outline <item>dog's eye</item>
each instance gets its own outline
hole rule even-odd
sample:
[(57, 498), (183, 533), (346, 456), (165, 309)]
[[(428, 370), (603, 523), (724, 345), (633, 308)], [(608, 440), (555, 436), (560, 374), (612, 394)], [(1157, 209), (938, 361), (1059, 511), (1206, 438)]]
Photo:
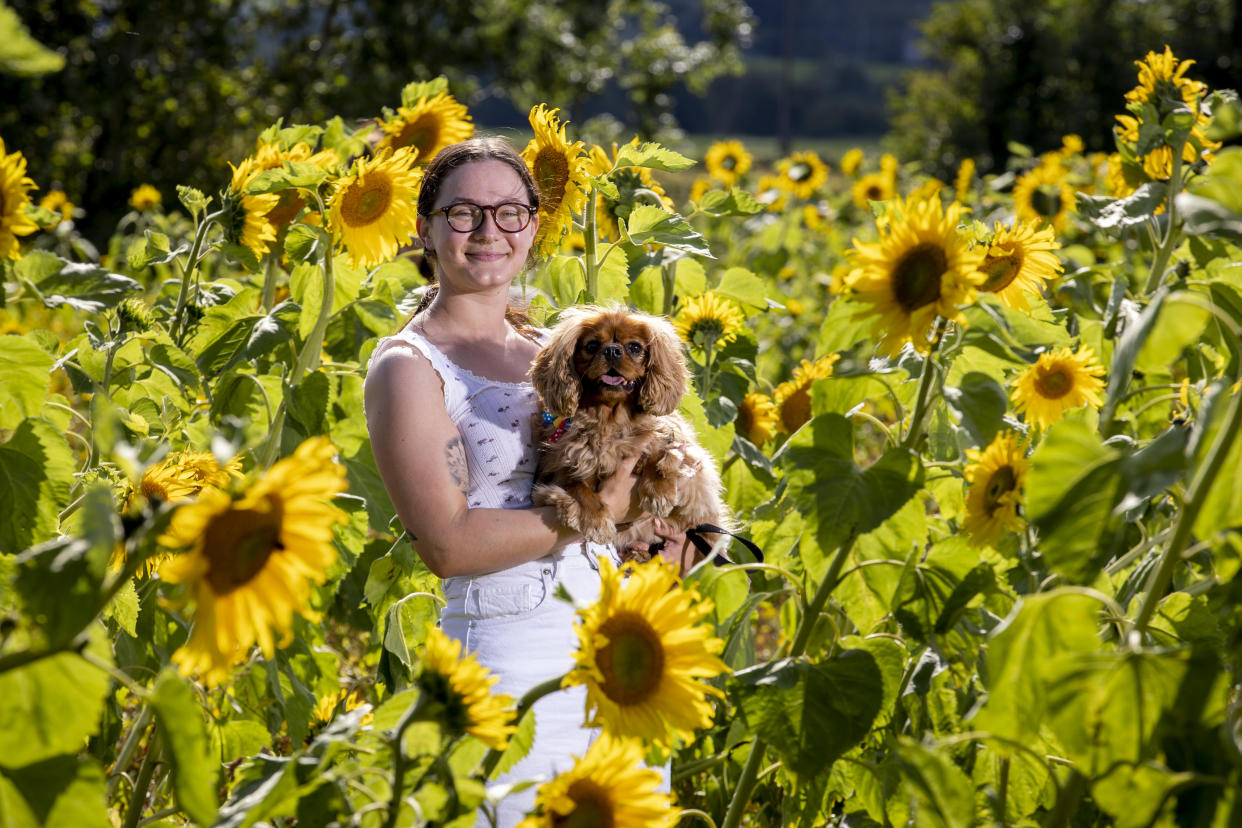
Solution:
[(636, 342), (627, 343), (626, 349), (629, 354), (633, 356), (640, 356), (643, 352), (643, 346)]
[(600, 347), (600, 343), (597, 341), (589, 341), (583, 347), (583, 351), (588, 354), (593, 355), (599, 351)]

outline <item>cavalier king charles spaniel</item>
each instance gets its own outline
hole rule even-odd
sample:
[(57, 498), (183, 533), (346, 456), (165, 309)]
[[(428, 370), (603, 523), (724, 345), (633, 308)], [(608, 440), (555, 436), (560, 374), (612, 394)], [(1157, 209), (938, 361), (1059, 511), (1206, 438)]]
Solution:
[[(708, 522), (728, 529), (731, 520), (722, 499), (720, 477), (712, 456), (699, 445), (693, 428), (676, 410), (689, 385), (681, 341), (668, 319), (626, 309), (594, 307), (572, 308), (564, 312), (532, 365), (532, 380), (542, 404), (539, 469), (532, 495), (535, 505), (556, 505), (560, 521), (595, 542), (615, 544), (624, 554), (628, 547), (657, 541), (652, 525), (657, 516), (681, 531)], [(646, 515), (628, 526), (618, 527), (596, 492), (599, 482), (613, 474), (621, 458), (646, 445), (635, 469), (639, 502)]]

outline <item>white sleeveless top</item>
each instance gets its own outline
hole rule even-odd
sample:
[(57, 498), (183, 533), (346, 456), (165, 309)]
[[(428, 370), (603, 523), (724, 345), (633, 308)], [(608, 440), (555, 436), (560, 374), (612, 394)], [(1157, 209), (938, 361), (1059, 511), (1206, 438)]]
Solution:
[(539, 409), (537, 394), (529, 381), (510, 383), (478, 376), (453, 362), (421, 334), (409, 327), (394, 335), (380, 339), (371, 356), (371, 362), (384, 350), (398, 344), (413, 347), (430, 363), (442, 382), (447, 412), (459, 431), (467, 459), (468, 477), (467, 505), (471, 508), (496, 508), (515, 509), (531, 507), (531, 491), (536, 465), (536, 452), (532, 433), (533, 421)]

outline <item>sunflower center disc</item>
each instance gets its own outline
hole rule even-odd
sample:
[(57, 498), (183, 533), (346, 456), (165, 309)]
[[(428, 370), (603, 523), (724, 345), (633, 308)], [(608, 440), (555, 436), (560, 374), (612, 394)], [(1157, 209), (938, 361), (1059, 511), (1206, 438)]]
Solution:
[(569, 171), (568, 162), (563, 154), (552, 148), (545, 148), (537, 154), (534, 164), (534, 174), (541, 201), (546, 203), (540, 206), (547, 215), (555, 214), (564, 197), (565, 189), (569, 179)]
[(873, 201), (883, 200), (884, 192), (882, 188), (878, 185), (873, 184), (867, 187), (865, 194), (867, 199)]
[(1060, 188), (1046, 185), (1037, 188), (1031, 194), (1031, 206), (1042, 216), (1050, 218), (1058, 215), (1061, 209), (1061, 199)]
[(283, 548), (279, 538), (282, 520), (282, 510), (278, 499), (267, 498), (260, 508), (239, 509), (231, 508), (211, 521), (206, 527), (203, 549), (210, 561), (206, 578), (217, 595), (225, 594), (250, 582), (265, 565), (272, 553)]
[(1009, 464), (999, 468), (990, 476), (985, 494), (985, 509), (989, 516), (1001, 505), (1000, 498), (1014, 489), (1016, 485), (1016, 477), (1013, 469)]
[(609, 699), (618, 704), (632, 704), (642, 702), (658, 688), (664, 667), (663, 647), (655, 630), (641, 617), (626, 614), (615, 616), (601, 626), (601, 631), (610, 642), (597, 652), (597, 664), (604, 678), (602, 689)]
[(1036, 389), (1041, 396), (1047, 399), (1057, 399), (1069, 393), (1073, 387), (1073, 380), (1062, 367), (1057, 367), (1046, 373), (1041, 372), (1036, 376), (1034, 384)]
[(924, 243), (912, 249), (898, 262), (893, 272), (894, 288), (897, 302), (907, 313), (938, 301), (941, 291), (941, 278), (947, 268), (947, 259), (943, 249), (936, 244)]
[(414, 146), (418, 151), (418, 159), (427, 159), (429, 150), (433, 147), (438, 136), (435, 126), (425, 115), (410, 124), (401, 133), (402, 146)]
[(356, 183), (350, 187), (342, 203), (341, 214), (344, 222), (352, 227), (365, 226), (371, 224), (387, 210), (391, 202), (391, 183), (385, 175), (372, 173), (364, 184)]
[(999, 292), (1010, 284), (1017, 276), (1021, 267), (1021, 260), (1019, 255), (1015, 253), (1007, 256), (997, 257), (988, 256), (980, 267), (987, 279), (979, 289), (985, 292)]
[(574, 810), (565, 815), (554, 815), (553, 824), (557, 828), (613, 828), (615, 821), (612, 807), (607, 799), (595, 783), (585, 779), (576, 781), (570, 785), (567, 794), (575, 803)]

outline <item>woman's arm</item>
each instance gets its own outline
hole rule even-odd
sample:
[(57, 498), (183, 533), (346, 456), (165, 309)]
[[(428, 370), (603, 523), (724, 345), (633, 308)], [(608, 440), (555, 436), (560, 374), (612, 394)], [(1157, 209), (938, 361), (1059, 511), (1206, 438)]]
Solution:
[[(376, 464), (390, 497), (421, 558), (438, 577), (449, 577), (490, 572), (542, 557), (581, 537), (557, 522), (555, 507), (510, 510), (483, 508), (470, 509), (467, 504), (468, 475), (464, 448), (458, 431), (446, 412), (440, 378), (425, 358), (405, 349), (391, 348), (373, 361), (365, 383), (366, 417)], [(625, 459), (614, 476), (602, 484), (599, 494), (614, 515), (632, 510), (636, 456)]]

